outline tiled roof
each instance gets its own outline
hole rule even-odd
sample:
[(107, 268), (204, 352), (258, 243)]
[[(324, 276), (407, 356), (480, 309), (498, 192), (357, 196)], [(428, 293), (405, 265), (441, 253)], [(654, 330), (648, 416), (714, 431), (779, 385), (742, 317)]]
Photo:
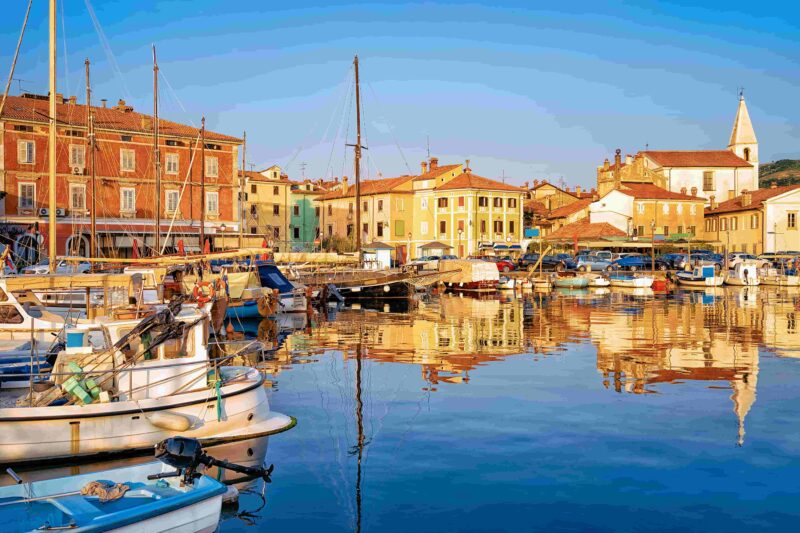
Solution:
[(523, 193), (524, 189), (487, 178), (472, 174), (470, 171), (459, 175), (447, 182), (435, 188), (438, 190), (473, 189), (492, 190), (518, 192)]
[(732, 199), (721, 203), (714, 209), (707, 208), (704, 214), (717, 214), (755, 209), (760, 207), (764, 201), (788, 192), (795, 190), (800, 189), (800, 185), (796, 184), (773, 188), (757, 189), (749, 193), (751, 197), (749, 205), (742, 205), (743, 195), (738, 196)]
[(624, 193), (637, 199), (674, 200), (701, 201), (705, 202), (706, 198), (678, 193), (667, 190), (652, 184), (627, 182), (622, 182), (620, 192)]
[(551, 210), (547, 217), (551, 219), (566, 217), (578, 212), (588, 207), (592, 202), (592, 198), (577, 200), (567, 205)]
[(590, 223), (589, 216), (576, 222), (563, 226), (544, 238), (547, 240), (557, 240), (572, 239), (576, 237), (579, 239), (613, 237), (624, 237), (626, 234), (614, 226), (605, 222), (597, 223)]
[[(390, 192), (411, 192), (409, 191), (392, 191), (397, 187), (412, 180), (414, 176), (399, 176), (401, 177), (379, 179), (375, 180), (365, 180), (361, 182), (360, 193), (362, 196), (378, 194), (384, 194)], [(342, 189), (331, 191), (318, 198), (318, 200), (330, 200), (340, 198), (355, 196), (355, 183), (348, 183), (348, 190), (346, 195)]]
[[(151, 134), (153, 130), (153, 116), (132, 111), (126, 111), (113, 107), (100, 107), (92, 106), (94, 116), (95, 128), (99, 130), (112, 130), (139, 133)], [(48, 100), (18, 96), (9, 96), (2, 114), (2, 120), (16, 120), (48, 124), (49, 104)], [(87, 110), (84, 104), (57, 103), (57, 120), (60, 125), (67, 126), (86, 127)], [(200, 128), (182, 124), (159, 118), (159, 134), (164, 137), (181, 137), (194, 139), (198, 137)], [(206, 130), (205, 135), (206, 141), (217, 141), (241, 144), (242, 139)]]
[(419, 175), (414, 178), (414, 181), (430, 180), (434, 179), (444, 173), (451, 172), (459, 167), (461, 165), (455, 164), (453, 165), (448, 165), (438, 166), (435, 168), (430, 170), (424, 174)]
[(693, 151), (645, 151), (640, 153), (649, 158), (661, 167), (751, 167), (752, 165), (732, 152), (727, 150), (697, 150)]
[(532, 213), (538, 215), (545, 215), (549, 213), (548, 209), (546, 207), (542, 202), (536, 200), (530, 199), (532, 200), (526, 200), (523, 205), (524, 212)]

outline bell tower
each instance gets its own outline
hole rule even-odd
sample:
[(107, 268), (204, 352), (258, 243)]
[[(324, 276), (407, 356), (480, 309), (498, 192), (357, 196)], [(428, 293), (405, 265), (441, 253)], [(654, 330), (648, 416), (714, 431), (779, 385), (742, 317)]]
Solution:
[(739, 95), (739, 100), (738, 107), (729, 143), (728, 148), (741, 158), (751, 163), (754, 167), (754, 189), (758, 189), (759, 170), (758, 143), (756, 137), (749, 115), (742, 90)]

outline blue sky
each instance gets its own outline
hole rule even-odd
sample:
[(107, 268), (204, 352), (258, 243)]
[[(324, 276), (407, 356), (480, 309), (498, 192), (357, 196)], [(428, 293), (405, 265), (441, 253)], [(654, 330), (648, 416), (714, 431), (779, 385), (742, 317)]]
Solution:
[[(151, 43), (157, 46), (162, 75), (162, 117), (192, 124), (205, 113), (209, 129), (235, 135), (248, 131), (248, 160), (259, 169), (277, 162), (298, 178), (304, 161), (306, 177), (352, 174), (352, 156), (344, 147), (344, 135), (353, 143), (354, 118), (350, 101), (353, 54), (360, 56), (368, 177), (391, 176), (418, 171), (429, 137), (431, 153), (445, 163), (471, 159), (474, 172), (495, 178), (505, 175), (512, 184), (543, 177), (591, 187), (595, 180), (595, 168), (618, 147), (629, 153), (642, 149), (697, 149), (726, 147), (735, 112), (738, 86), (744, 86), (763, 161), (800, 156), (800, 8), (789, 2), (660, 3), (652, 2), (370, 2), (157, 0), (70, 0), (58, 8), (65, 16), (59, 26), (59, 91), (83, 96), (83, 58), (91, 58), (95, 99), (125, 99), (139, 110), (152, 110)], [(47, 92), (47, 1), (36, 0), (16, 74), (24, 91)], [(27, 1), (6, 0), (1, 24), (2, 76), (6, 76)], [(91, 4), (109, 45), (104, 47), (86, 5)]]

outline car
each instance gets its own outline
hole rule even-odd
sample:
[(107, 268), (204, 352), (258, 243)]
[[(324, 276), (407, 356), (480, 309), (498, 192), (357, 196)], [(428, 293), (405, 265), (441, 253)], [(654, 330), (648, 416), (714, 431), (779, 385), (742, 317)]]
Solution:
[(616, 269), (633, 271), (649, 269), (651, 266), (650, 260), (644, 256), (636, 254), (630, 254), (612, 261), (612, 267)]
[(511, 261), (507, 259), (503, 258), (493, 258), (492, 260), (494, 261), (497, 267), (500, 272), (508, 272), (516, 269), (516, 265)]
[(588, 270), (595, 271), (612, 270), (612, 264), (611, 262), (594, 255), (580, 255), (576, 257), (576, 269), (583, 272)]
[(439, 261), (444, 256), (432, 255), (430, 256), (422, 256), (414, 260), (409, 262), (407, 265), (411, 267), (415, 267), (421, 270), (437, 270)]
[[(573, 259), (567, 254), (559, 254), (567, 257), (563, 258), (556, 255), (546, 255), (542, 258), (541, 267), (542, 270), (549, 270), (562, 271), (571, 269), (575, 269), (577, 265)], [(528, 254), (523, 254), (520, 258), (517, 264), (519, 269), (524, 270), (533, 271), (537, 264), (539, 257), (539, 253), (532, 253)]]
[(594, 255), (601, 259), (611, 262), (613, 258), (613, 255), (611, 251), (605, 250), (600, 250), (593, 252), (592, 256), (593, 255)]
[[(75, 262), (77, 261), (67, 261), (62, 259), (57, 262), (56, 269), (56, 274), (77, 274), (90, 272), (91, 266), (89, 262), (85, 261)], [(21, 271), (22, 274), (31, 275), (41, 275), (49, 273), (49, 261), (46, 258), (37, 264), (24, 267)]]
[(773, 264), (769, 259), (758, 257), (754, 255), (742, 252), (733, 252), (728, 254), (728, 264), (729, 268), (733, 268), (737, 264), (744, 261), (751, 261), (757, 263), (757, 268), (769, 268)]

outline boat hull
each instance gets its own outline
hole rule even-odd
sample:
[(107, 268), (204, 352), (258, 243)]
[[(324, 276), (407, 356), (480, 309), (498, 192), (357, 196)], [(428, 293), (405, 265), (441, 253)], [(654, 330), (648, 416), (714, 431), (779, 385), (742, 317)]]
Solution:
[(712, 277), (700, 279), (695, 279), (683, 278), (677, 275), (677, 284), (688, 287), (700, 287), (704, 288), (713, 287), (718, 287), (724, 284), (724, 278), (715, 276), (716, 277)]
[(650, 288), (653, 283), (653, 279), (645, 277), (639, 278), (632, 278), (616, 279), (612, 277), (609, 281), (611, 287), (624, 288)]
[[(220, 393), (221, 401), (218, 419), (217, 396), (213, 389), (205, 388), (164, 398), (64, 406), (0, 408), (0, 464), (24, 463), (78, 456), (112, 454), (150, 448), (165, 438), (177, 435), (196, 438), (204, 442), (222, 442), (281, 432), (293, 426), (294, 420), (282, 414), (271, 412), (263, 385), (263, 377), (253, 368), (225, 367), (242, 372), (242, 380), (221, 387)], [(163, 422), (163, 414), (176, 420), (187, 419), (190, 425), (186, 430), (171, 429)]]
[(800, 276), (764, 276), (760, 278), (760, 284), (767, 286), (792, 287), (800, 286)]
[(558, 288), (579, 289), (588, 287), (590, 283), (588, 279), (584, 278), (579, 278), (556, 278), (554, 281), (554, 286)]

